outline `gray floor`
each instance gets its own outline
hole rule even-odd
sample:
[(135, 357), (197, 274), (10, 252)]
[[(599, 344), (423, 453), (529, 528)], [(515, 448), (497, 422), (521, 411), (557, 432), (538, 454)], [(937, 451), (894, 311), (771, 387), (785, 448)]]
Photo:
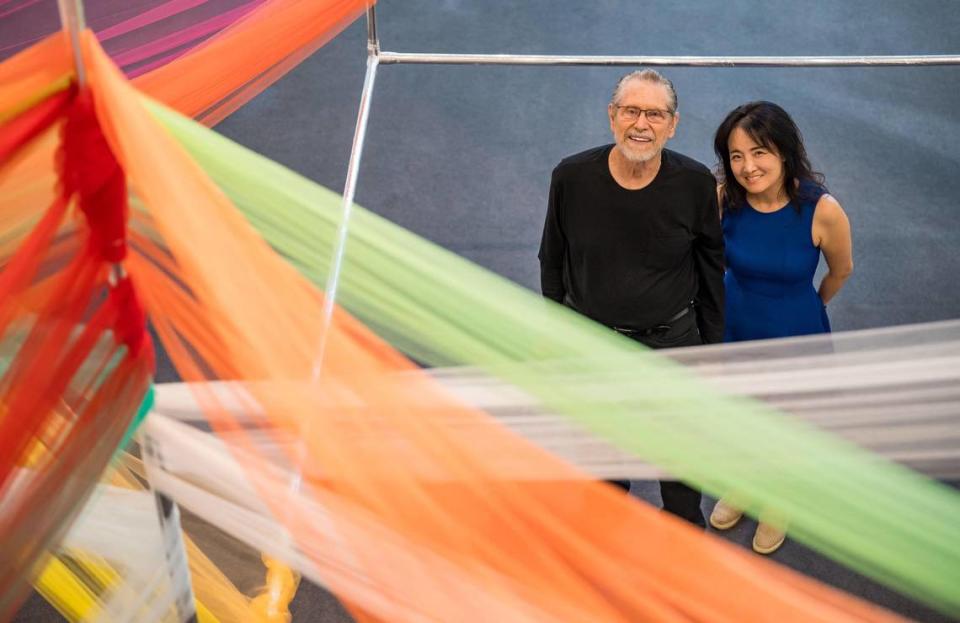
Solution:
[[(712, 132), (729, 109), (751, 99), (771, 99), (791, 111), (804, 133), (811, 156), (853, 222), (856, 273), (830, 309), (835, 331), (960, 317), (960, 214), (955, 199), (960, 175), (960, 118), (954, 112), (960, 89), (960, 67), (799, 69), (666, 68), (679, 93), (681, 122), (671, 147), (713, 166)], [(378, 76), (357, 202), (470, 259), (534, 290), (538, 283), (537, 251), (550, 171), (564, 155), (610, 140), (604, 108), (621, 68), (526, 68), (383, 66)], [(960, 53), (960, 6), (951, 0), (639, 2), (548, 0), (406, 0), (378, 6), (381, 45), (391, 51), (560, 53), (682, 55), (787, 55)], [(338, 191), (343, 188), (365, 62), (365, 27), (362, 20), (218, 127), (220, 132)], [(829, 583), (924, 621), (947, 620), (789, 541), (774, 559)], [(345, 621), (345, 615), (321, 588), (303, 586), (293, 607), (298, 621)], [(727, 537), (748, 547), (753, 522), (746, 522)], [(34, 600), (19, 620), (53, 620)], [(634, 494), (658, 502), (653, 483), (634, 483)]]
[[(960, 214), (955, 199), (960, 168), (960, 118), (954, 112), (960, 81), (960, 67), (906, 68), (666, 68), (679, 93), (681, 120), (672, 147), (713, 166), (712, 133), (727, 111), (750, 99), (771, 99), (791, 111), (804, 133), (811, 156), (853, 222), (856, 272), (830, 309), (837, 330), (960, 317)], [(524, 68), (403, 65), (379, 68), (357, 198), (359, 203), (527, 287), (538, 288), (537, 247), (541, 230), (550, 170), (565, 155), (609, 140), (605, 106), (621, 68)], [(960, 10), (953, 1), (714, 2), (426, 1), (385, 2), (377, 11), (383, 49), (401, 51), (711, 55), (785, 55), (957, 53)], [(365, 26), (361, 21), (217, 128), (223, 133), (332, 188), (342, 191), (364, 70)]]

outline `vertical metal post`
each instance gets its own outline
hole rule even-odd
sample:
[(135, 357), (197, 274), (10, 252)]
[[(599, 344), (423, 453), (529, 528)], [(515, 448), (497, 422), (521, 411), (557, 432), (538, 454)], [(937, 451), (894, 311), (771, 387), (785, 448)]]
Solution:
[(368, 44), (368, 52), (379, 56), (380, 48), (377, 32), (375, 9), (375, 5), (370, 5), (367, 9)]
[(375, 8), (371, 5), (367, 10), (368, 36), (368, 52), (366, 73), (362, 89), (357, 122), (352, 147), (343, 196), (343, 205), (324, 295), (321, 325), (320, 343), (313, 370), (313, 381), (319, 379), (322, 367), (328, 335), (332, 322), (332, 317), (347, 238), (349, 224), (358, 178), (376, 73), (379, 63), (379, 43), (376, 32)]
[(63, 29), (68, 33), (73, 51), (78, 86), (83, 87), (86, 81), (85, 71), (80, 44), (80, 33), (86, 28), (83, 4), (82, 0), (58, 0), (58, 9)]
[[(367, 43), (367, 66), (360, 101), (358, 115), (345, 184), (341, 215), (330, 263), (330, 269), (327, 277), (321, 319), (321, 330), (318, 349), (314, 362), (312, 373), (312, 380), (315, 384), (320, 378), (329, 332), (332, 326), (332, 317), (347, 238), (349, 224), (357, 183), (376, 72), (379, 64), (379, 41), (377, 37), (375, 8), (372, 4), (367, 7), (368, 38)], [(290, 486), (291, 492), (299, 492), (302, 486), (302, 475), (307, 453), (306, 442), (313, 421), (308, 419), (300, 440), (298, 450), (298, 460)]]

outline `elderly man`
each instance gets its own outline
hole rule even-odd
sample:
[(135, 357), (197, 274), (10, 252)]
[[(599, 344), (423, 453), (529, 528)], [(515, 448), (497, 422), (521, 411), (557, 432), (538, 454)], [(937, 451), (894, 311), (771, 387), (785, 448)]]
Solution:
[[(646, 69), (627, 74), (618, 82), (607, 110), (615, 142), (565, 158), (553, 171), (546, 220), (539, 254), (542, 294), (652, 348), (688, 346), (723, 341), (723, 247), (714, 177), (703, 164), (663, 147), (675, 133), (679, 119), (676, 93), (671, 82), (654, 70)], [(664, 509), (700, 526), (706, 526), (700, 507), (700, 493), (680, 482), (660, 482)], [(630, 481), (613, 481), (628, 491)]]

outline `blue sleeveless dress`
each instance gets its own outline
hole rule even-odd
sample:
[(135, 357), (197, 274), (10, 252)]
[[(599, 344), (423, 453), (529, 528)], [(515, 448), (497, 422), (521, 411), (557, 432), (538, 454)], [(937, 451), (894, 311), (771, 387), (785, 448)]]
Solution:
[(805, 184), (800, 187), (799, 212), (793, 202), (775, 212), (763, 214), (746, 204), (736, 211), (724, 207), (722, 225), (726, 247), (725, 300), (725, 342), (774, 338), (831, 332), (825, 308), (812, 282), (820, 259), (820, 249), (813, 245), (811, 231), (815, 206), (826, 190), (814, 184)]

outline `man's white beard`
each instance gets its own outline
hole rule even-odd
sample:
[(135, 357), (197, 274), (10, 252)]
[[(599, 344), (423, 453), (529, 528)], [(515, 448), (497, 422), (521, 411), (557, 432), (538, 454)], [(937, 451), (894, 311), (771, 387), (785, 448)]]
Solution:
[(659, 154), (661, 150), (655, 150), (648, 153), (640, 154), (634, 152), (626, 147), (623, 142), (617, 144), (617, 147), (625, 158), (632, 163), (638, 164), (647, 162), (655, 158)]

